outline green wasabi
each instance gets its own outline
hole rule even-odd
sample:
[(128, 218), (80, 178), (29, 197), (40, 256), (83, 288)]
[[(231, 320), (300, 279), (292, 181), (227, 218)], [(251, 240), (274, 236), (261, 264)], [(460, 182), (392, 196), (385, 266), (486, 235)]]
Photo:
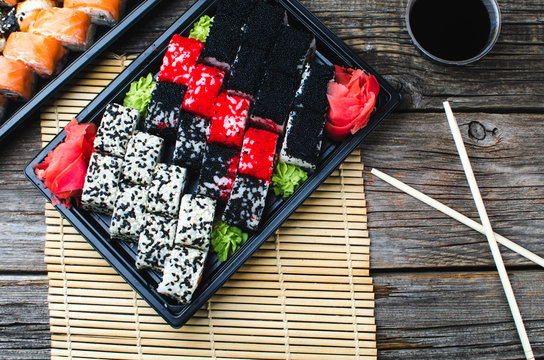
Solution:
[(206, 15), (205, 15), (200, 18), (198, 22), (196, 22), (190, 32), (189, 38), (193, 38), (199, 40), (204, 43), (205, 43), (211, 27), (212, 27), (213, 19)]
[(237, 227), (231, 226), (221, 221), (219, 221), (214, 224), (214, 229), (211, 236), (211, 242), (215, 252), (218, 254), (219, 261), (225, 261), (237, 251), (248, 239), (248, 234), (243, 232)]
[(284, 163), (286, 162), (279, 162), (277, 165), (271, 178), (274, 191), (277, 196), (281, 196), (285, 199), (292, 195), (294, 192), (308, 177), (307, 173), (299, 167), (295, 165), (289, 164)]
[(145, 117), (148, 105), (151, 99), (151, 95), (154, 88), (155, 84), (152, 74), (148, 74), (146, 77), (142, 77), (137, 81), (131, 83), (130, 88), (125, 97), (123, 103), (124, 107), (129, 107), (140, 111), (141, 117)]

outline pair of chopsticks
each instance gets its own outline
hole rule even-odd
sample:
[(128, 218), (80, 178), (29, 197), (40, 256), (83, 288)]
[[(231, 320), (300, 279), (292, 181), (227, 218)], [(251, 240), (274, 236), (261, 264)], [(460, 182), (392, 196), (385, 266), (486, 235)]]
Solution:
[(521, 315), (516, 300), (497, 242), (498, 242), (521, 255), (544, 267), (544, 259), (504, 237), (493, 232), (468, 156), (463, 142), (459, 127), (448, 101), (443, 103), (448, 121), (461, 161), (473, 197), (479, 214), (482, 225), (469, 218), (392, 177), (372, 168), (371, 173), (384, 181), (432, 207), (455, 219), (473, 229), (481, 233), (486, 235), (499, 275), (523, 348), (526, 359), (531, 360), (535, 359)]

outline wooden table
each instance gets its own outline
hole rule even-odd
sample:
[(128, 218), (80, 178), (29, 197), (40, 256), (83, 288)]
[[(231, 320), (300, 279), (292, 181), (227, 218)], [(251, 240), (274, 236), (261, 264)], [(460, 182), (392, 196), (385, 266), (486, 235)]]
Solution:
[[(442, 100), (449, 100), (457, 115), (490, 218), (496, 231), (539, 254), (544, 255), (544, 6), (543, 0), (501, 1), (503, 26), (499, 40), (490, 54), (476, 64), (458, 68), (438, 65), (423, 57), (411, 43), (404, 22), (405, 1), (344, 1), (320, 0), (302, 2), (391, 82), (402, 89), (403, 100), (399, 109), (361, 145), (365, 168), (376, 167), (423, 191), (474, 219), (479, 219), (441, 107)], [(485, 238), (396, 190), (366, 172), (365, 176), (371, 242), (371, 268), (375, 283), (379, 357), (383, 359), (515, 359), (522, 358), (522, 349)], [(49, 357), (49, 329), (47, 302), (47, 278), (43, 255), (45, 229), (43, 198), (23, 177), (22, 168), (40, 149), (39, 123), (35, 122), (27, 125), (0, 148), (0, 329), (0, 359), (36, 359)], [(544, 270), (505, 248), (501, 248), (536, 357), (544, 358)], [(119, 52), (139, 52), (189, 6), (190, 1), (164, 0), (162, 5), (128, 36), (112, 47)]]

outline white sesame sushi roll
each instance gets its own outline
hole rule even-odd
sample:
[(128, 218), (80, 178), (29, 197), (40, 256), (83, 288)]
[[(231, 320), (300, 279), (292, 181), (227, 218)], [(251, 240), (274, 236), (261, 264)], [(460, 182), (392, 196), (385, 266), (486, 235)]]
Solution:
[(166, 260), (164, 265), (163, 278), (157, 289), (158, 292), (176, 300), (181, 304), (187, 304), (191, 299), (201, 279), (207, 253), (200, 250), (187, 247), (178, 247), (173, 250)]

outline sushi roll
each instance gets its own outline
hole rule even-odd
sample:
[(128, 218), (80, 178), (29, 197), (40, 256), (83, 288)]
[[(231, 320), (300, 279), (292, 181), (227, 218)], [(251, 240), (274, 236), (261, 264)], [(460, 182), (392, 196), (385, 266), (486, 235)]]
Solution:
[(283, 134), (284, 125), (287, 119), (298, 85), (298, 80), (294, 77), (275, 72), (267, 72), (264, 76), (257, 94), (251, 116), (250, 123), (258, 127), (262, 127), (268, 130)]
[(226, 83), (226, 92), (233, 95), (244, 97), (253, 100), (256, 94), (260, 84), (264, 67), (267, 57), (267, 51), (262, 48), (242, 45), (239, 50), (232, 66), (230, 75)]
[(205, 152), (198, 182), (198, 194), (208, 196), (214, 199), (218, 199), (224, 202), (228, 200), (237, 171), (240, 155), (239, 150), (209, 143)]
[(136, 261), (136, 267), (141, 270), (150, 268), (158, 271), (162, 271), (165, 260), (172, 250), (174, 240), (176, 235), (177, 219), (166, 217), (160, 215), (145, 213), (142, 225), (142, 230), (139, 236), (138, 243), (138, 255)]
[(185, 247), (179, 247), (172, 250), (169, 256), (165, 260), (162, 279), (157, 288), (158, 292), (175, 300), (181, 304), (185, 304), (189, 303), (200, 281), (202, 275), (207, 253), (197, 249)]
[(221, 0), (217, 2), (217, 14), (227, 16), (235, 20), (237, 24), (242, 25), (243, 23), (248, 17), (259, 1), (260, 0)]
[(183, 246), (195, 248), (204, 251), (208, 251), (210, 244), (210, 238), (212, 230), (216, 201), (206, 196), (194, 195), (187, 194), (183, 196), (180, 209), (175, 242), (175, 247)]
[(16, 11), (16, 17), (19, 27), (20, 31), (26, 32), (34, 22), (40, 11), (46, 9), (52, 8), (57, 6), (56, 0), (27, 0), (17, 4)]
[(265, 205), (269, 184), (262, 180), (244, 175), (238, 175), (234, 183), (233, 189), (222, 216), (222, 220), (227, 224), (251, 231), (257, 230)]
[(225, 73), (218, 69), (201, 64), (198, 64), (193, 71), (191, 80), (189, 83), (182, 105), (183, 109), (206, 117), (210, 117), (212, 108), (221, 89)]
[(140, 116), (139, 111), (114, 103), (107, 105), (99, 127), (94, 142), (94, 147), (98, 152), (118, 157), (124, 157), (129, 140), (137, 128)]
[(146, 208), (148, 212), (160, 214), (167, 216), (174, 217), (178, 216), (181, 196), (185, 186), (186, 178), (186, 169), (175, 165), (169, 165), (161, 163), (156, 166), (153, 172), (151, 183), (147, 190), (147, 197)]
[(157, 164), (162, 153), (163, 139), (156, 136), (141, 132), (136, 132), (129, 141), (127, 147), (122, 168), (122, 174), (123, 178), (135, 184), (147, 185), (150, 184), (155, 166)]
[(174, 34), (169, 44), (161, 66), (158, 78), (159, 81), (166, 81), (187, 86), (191, 78), (191, 74), (195, 67), (199, 56), (204, 45), (201, 41), (195, 39), (183, 37), (177, 34)]
[(32, 71), (23, 62), (7, 58), (3, 56), (0, 56), (0, 76), (0, 95), (9, 98), (21, 100), (28, 100), (33, 94), (35, 76)]
[(91, 19), (85, 12), (68, 8), (52, 8), (39, 11), (34, 21), (30, 27), (29, 31), (36, 34), (52, 37), (58, 40), (62, 45), (71, 50), (82, 51), (88, 48), (92, 42), (94, 31), (94, 27), (91, 23)]
[(19, 0), (0, 0), (0, 6), (5, 7), (12, 7), (16, 5), (18, 1)]
[(333, 66), (318, 63), (315, 61), (310, 62), (312, 63), (307, 64), (303, 73), (300, 85), (295, 95), (294, 104), (296, 106), (305, 108), (324, 115), (328, 110), (329, 106), (327, 95), (328, 83), (333, 80), (335, 71)]
[(117, 24), (124, 9), (124, 0), (64, 0), (64, 7), (74, 9), (80, 10), (88, 14), (91, 18), (93, 24), (111, 26)]
[(290, 114), (280, 154), (280, 161), (299, 166), (310, 171), (315, 169), (321, 147), (324, 124), (326, 119), (325, 115), (304, 109), (295, 109)]
[(240, 174), (252, 176), (266, 182), (270, 182), (271, 176), (273, 171), (273, 167), (276, 147), (278, 139), (278, 135), (275, 133), (260, 129), (250, 128), (245, 132), (240, 158), (238, 172)]
[(230, 70), (241, 42), (242, 29), (250, 13), (255, 6), (256, 0), (223, 0), (218, 3), (217, 11), (210, 31), (200, 57), (201, 61), (211, 66), (218, 67), (226, 71)]
[(45, 77), (50, 77), (56, 74), (61, 68), (62, 64), (61, 60), (65, 57), (66, 51), (58, 40), (53, 38), (31, 33), (15, 32), (8, 37), (4, 51), (4, 56), (14, 60), (19, 60), (23, 62), (35, 72), (39, 75)]
[(208, 142), (215, 143), (230, 147), (240, 148), (241, 146), (249, 110), (250, 102), (248, 99), (232, 95), (226, 93), (222, 93), (218, 97), (216, 102), (213, 108)]
[(146, 196), (146, 187), (129, 184), (124, 184), (119, 187), (111, 220), (110, 229), (111, 238), (137, 242), (142, 228), (142, 223), (145, 210)]
[(115, 157), (100, 154), (96, 152), (92, 154), (86, 176), (81, 199), (83, 207), (88, 210), (107, 214), (111, 214), (114, 210), (119, 184), (120, 172), (123, 160)]
[(5, 13), (3, 12), (0, 18), (0, 53), (4, 50), (7, 39), (12, 32), (20, 31), (18, 24), (16, 16), (16, 12), (15, 7)]
[(268, 4), (260, 1), (249, 15), (247, 22), (242, 35), (241, 46), (243, 47), (247, 46), (257, 48), (262, 48), (268, 53), (273, 45), (282, 28), (287, 22), (287, 16), (284, 8), (276, 5)]
[(172, 160), (173, 163), (192, 170), (199, 170), (202, 164), (202, 160), (206, 149), (207, 140), (209, 135), (209, 121), (206, 119), (199, 116), (184, 112), (181, 116)]
[(181, 107), (181, 103), (185, 94), (184, 85), (161, 81), (157, 81), (152, 92), (151, 98), (144, 123), (144, 129), (148, 132), (168, 139), (176, 136)]
[(268, 59), (268, 70), (276, 72), (281, 72), (289, 76), (300, 76), (306, 63), (315, 51), (315, 39), (311, 34), (294, 28), (289, 26), (285, 26), (280, 33)]

